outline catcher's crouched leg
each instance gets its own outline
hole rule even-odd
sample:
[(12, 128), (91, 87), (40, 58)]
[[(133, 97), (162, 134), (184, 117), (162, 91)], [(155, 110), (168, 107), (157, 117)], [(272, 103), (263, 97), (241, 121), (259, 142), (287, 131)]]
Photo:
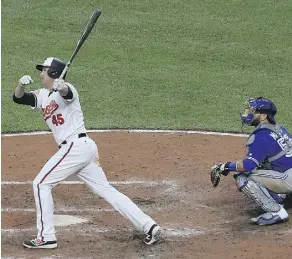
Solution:
[(254, 180), (249, 180), (246, 174), (239, 174), (234, 176), (237, 188), (252, 200), (266, 212), (258, 217), (256, 218), (251, 218), (252, 222), (256, 223), (259, 225), (269, 225), (282, 222), (288, 220), (288, 215), (284, 207), (279, 204), (272, 198), (267, 189), (253, 181)]

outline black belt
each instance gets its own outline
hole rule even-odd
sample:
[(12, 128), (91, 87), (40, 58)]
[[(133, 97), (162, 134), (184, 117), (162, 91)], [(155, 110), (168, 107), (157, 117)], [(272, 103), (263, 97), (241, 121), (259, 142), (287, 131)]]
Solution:
[[(78, 133), (78, 138), (87, 137), (87, 134), (85, 133), (80, 133), (79, 135)], [(59, 146), (60, 149), (61, 147), (61, 145), (67, 144), (67, 141), (66, 140), (62, 142)]]

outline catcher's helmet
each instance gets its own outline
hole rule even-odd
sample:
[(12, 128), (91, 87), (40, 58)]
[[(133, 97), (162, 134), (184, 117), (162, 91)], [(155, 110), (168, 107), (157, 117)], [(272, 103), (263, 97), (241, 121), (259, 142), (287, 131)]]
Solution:
[(241, 119), (243, 123), (250, 125), (251, 125), (254, 117), (254, 113), (257, 112), (263, 114), (267, 114), (267, 118), (270, 123), (275, 124), (276, 122), (274, 116), (276, 115), (277, 111), (276, 107), (273, 102), (263, 97), (259, 97), (255, 99), (250, 97), (246, 103), (247, 105), (245, 114), (241, 115)]
[[(55, 79), (60, 77), (60, 76), (64, 69), (66, 65), (62, 60), (52, 57), (50, 57), (46, 59), (43, 64), (40, 64), (36, 65), (36, 69), (40, 71), (42, 71), (44, 67), (45, 67), (49, 68), (47, 72), (50, 77)], [(65, 79), (66, 75), (66, 73), (64, 77)]]

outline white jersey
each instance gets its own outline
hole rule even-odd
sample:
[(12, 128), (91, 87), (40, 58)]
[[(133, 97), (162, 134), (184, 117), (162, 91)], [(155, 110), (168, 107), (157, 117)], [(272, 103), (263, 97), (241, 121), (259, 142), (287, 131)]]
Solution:
[(66, 83), (70, 88), (73, 94), (73, 99), (65, 99), (56, 91), (51, 92), (44, 88), (32, 92), (36, 99), (36, 104), (33, 108), (38, 108), (42, 110), (45, 121), (51, 130), (55, 139), (56, 143), (59, 145), (65, 140), (69, 137), (75, 135), (75, 134), (86, 133), (86, 130), (84, 124), (84, 118), (80, 103), (78, 94), (74, 86), (66, 82)]

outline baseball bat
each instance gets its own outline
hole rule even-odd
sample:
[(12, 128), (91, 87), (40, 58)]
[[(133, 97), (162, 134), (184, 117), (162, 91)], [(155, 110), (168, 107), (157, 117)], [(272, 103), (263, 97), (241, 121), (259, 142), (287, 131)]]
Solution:
[(87, 38), (94, 26), (97, 20), (101, 14), (102, 12), (100, 9), (96, 9), (92, 14), (85, 27), (83, 31), (81, 36), (77, 42), (77, 44), (73, 53), (66, 65), (59, 78), (62, 79), (76, 56), (78, 52)]

